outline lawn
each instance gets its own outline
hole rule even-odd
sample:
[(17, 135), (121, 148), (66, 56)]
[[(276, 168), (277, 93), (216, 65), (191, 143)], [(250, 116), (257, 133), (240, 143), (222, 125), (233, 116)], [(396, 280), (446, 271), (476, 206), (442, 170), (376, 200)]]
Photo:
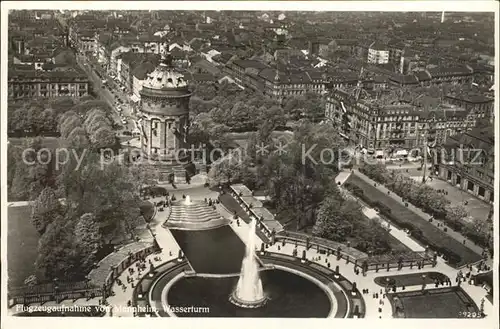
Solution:
[(461, 259), (455, 264), (450, 264), (458, 267), (481, 260), (481, 256), (465, 246), (460, 242), (451, 237), (403, 205), (389, 196), (383, 193), (376, 188), (355, 175), (351, 175), (348, 179), (347, 182), (358, 187), (363, 190), (363, 195), (366, 200), (373, 203), (378, 201), (391, 209), (391, 215), (404, 223), (408, 223), (420, 230), (425, 238), (440, 248), (447, 249), (458, 255)]
[(34, 273), (34, 264), (38, 254), (37, 250), (39, 237), (37, 232), (32, 224), (30, 220), (30, 214), (31, 210), (29, 206), (21, 207), (8, 207), (8, 227), (7, 244), (8, 286), (19, 286), (23, 285), (25, 279), (30, 275)]
[(436, 278), (437, 279), (443, 281), (449, 278), (445, 275), (438, 272), (426, 272), (424, 273), (421, 272), (417, 273), (398, 275), (383, 276), (377, 277), (374, 280), (375, 283), (383, 287), (387, 286), (387, 282), (386, 278), (389, 278), (389, 285), (399, 287), (405, 286), (406, 287), (420, 285), (423, 283), (422, 275), (426, 274), (425, 281), (426, 284), (434, 284)]
[(459, 287), (454, 287), (450, 288), (434, 289), (423, 291), (417, 291), (389, 294), (388, 297), (392, 304), (395, 317), (414, 318), (452, 318), (475, 317), (479, 316), (479, 311), (476, 305), (466, 293)]

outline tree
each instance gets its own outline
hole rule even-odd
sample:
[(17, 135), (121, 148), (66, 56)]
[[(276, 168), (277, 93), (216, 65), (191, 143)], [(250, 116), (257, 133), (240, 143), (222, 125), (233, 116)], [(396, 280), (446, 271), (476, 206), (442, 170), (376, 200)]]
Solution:
[(78, 116), (77, 113), (71, 110), (66, 112), (65, 112), (59, 116), (58, 122), (59, 128), (59, 130), (63, 122), (65, 122), (69, 117)]
[(40, 131), (40, 129), (43, 125), (43, 122), (42, 113), (44, 110), (42, 106), (40, 105), (32, 105), (27, 109), (27, 113), (26, 114), (27, 118), (26, 119), (29, 124), (28, 125), (28, 129), (31, 133), (35, 133), (37, 136)]
[(52, 186), (54, 178), (53, 176), (52, 163), (45, 164), (45, 162), (54, 159), (53, 155), (49, 160), (49, 156), (46, 152), (39, 153), (39, 160), (37, 155), (39, 150), (43, 147), (42, 142), (40, 138), (36, 138), (24, 144), (25, 149), (29, 151), (24, 153), (25, 157), (17, 162), (11, 188), (11, 195), (14, 199), (23, 201), (36, 199), (42, 190), (47, 186)]
[[(339, 133), (322, 125), (316, 125), (308, 123), (302, 123), (295, 131), (293, 137), (286, 146), (286, 152), (269, 151), (273, 152), (264, 159), (258, 169), (261, 181), (265, 183), (269, 195), (275, 204), (279, 213), (291, 221), (296, 221), (297, 229), (314, 224), (319, 205), (329, 191), (339, 191), (331, 178), (338, 170), (338, 166), (333, 163), (329, 164), (321, 161), (320, 153), (325, 149), (331, 150), (332, 154), (338, 153), (338, 149), (342, 147), (342, 141), (337, 137)], [(304, 156), (303, 150), (310, 151), (311, 158)]]
[(355, 247), (360, 250), (364, 252), (369, 252), (373, 255), (378, 255), (385, 254), (390, 251), (391, 251), (391, 247), (388, 241), (387, 233), (380, 225), (376, 220), (366, 218), (363, 213), (359, 218), (363, 218), (363, 220), (359, 221), (357, 227), (355, 228), (356, 234), (356, 240), (358, 241)]
[(89, 100), (87, 101), (78, 103), (78, 104), (74, 106), (72, 110), (78, 114), (83, 114), (83, 115), (92, 110), (96, 108), (100, 109), (105, 113), (111, 113), (112, 109), (108, 103), (104, 101), (100, 100)]
[(379, 183), (384, 184), (388, 181), (388, 174), (387, 170), (383, 164), (382, 163), (372, 164), (363, 163), (362, 168), (361, 166), (360, 171), (370, 178), (374, 180)]
[[(355, 224), (342, 213), (342, 207), (345, 210), (356, 211), (352, 203), (343, 207), (341, 199), (337, 196), (328, 196), (321, 204), (317, 217), (316, 223), (313, 227), (313, 235), (332, 240), (341, 242), (345, 241), (352, 234)], [(359, 212), (359, 204), (357, 209)]]
[(48, 225), (45, 232), (41, 237), (38, 244), (38, 256), (35, 265), (37, 277), (45, 281), (50, 281), (54, 279), (58, 279), (62, 281), (77, 281), (83, 279), (86, 273), (81, 270), (80, 263), (81, 259), (77, 248), (75, 247), (73, 229), (74, 231), (74, 221), (60, 216), (56, 216), (51, 224)]
[(85, 126), (87, 133), (91, 136), (97, 131), (102, 128), (107, 129), (111, 129), (111, 125), (105, 121), (103, 117), (97, 116), (92, 120)]
[(28, 121), (27, 120), (27, 112), (26, 108), (22, 107), (21, 107), (9, 113), (8, 120), (8, 129), (10, 133), (15, 133), (24, 135), (25, 131), (29, 129), (30, 125)]
[(98, 223), (94, 214), (90, 213), (85, 213), (78, 220), (75, 227), (75, 242), (81, 256), (82, 256), (81, 265), (83, 268), (90, 269), (96, 259), (96, 255), (103, 245), (103, 240)]
[(45, 109), (41, 114), (41, 125), (42, 126), (38, 127), (38, 131), (41, 132), (52, 133), (57, 131), (57, 127), (56, 112), (52, 109)]
[(309, 92), (305, 94), (297, 97), (291, 97), (285, 101), (284, 109), (286, 114), (295, 119), (308, 118), (312, 122), (318, 122), (324, 118), (325, 108), (325, 101), (321, 95), (314, 93)]
[(88, 147), (89, 145), (89, 141), (86, 133), (83, 127), (75, 127), (69, 134), (66, 139), (66, 145), (71, 148), (78, 149), (83, 149)]
[(60, 214), (61, 210), (61, 206), (57, 198), (54, 190), (50, 187), (45, 187), (42, 191), (38, 197), (33, 204), (32, 208), (31, 217), (32, 224), (34, 225), (39, 234), (43, 234), (47, 226), (53, 221), (54, 217)]
[(17, 168), (19, 162), (21, 162), (19, 165), (23, 165), (22, 160), (22, 153), (24, 149), (22, 147), (10, 144), (8, 144), (7, 147), (7, 186), (10, 188), (12, 185), (13, 180), (16, 172), (16, 168)]
[(223, 157), (212, 163), (208, 176), (209, 182), (211, 186), (216, 186), (225, 183), (231, 183), (232, 180), (239, 178), (239, 168), (241, 164), (242, 160), (235, 152), (227, 155)]
[(146, 186), (157, 185), (159, 176), (159, 171), (157, 167), (151, 164), (138, 162), (140, 163), (133, 164), (129, 167), (129, 171), (131, 176), (137, 178), (132, 182), (136, 185), (134, 189), (138, 191)]
[(114, 132), (108, 127), (102, 127), (98, 129), (89, 137), (94, 148), (100, 149), (103, 148), (112, 148), (116, 146), (117, 142), (116, 136)]
[(445, 207), (446, 213), (446, 220), (453, 222), (459, 222), (465, 218), (469, 215), (466, 209), (461, 205), (448, 205)]
[(81, 127), (82, 125), (81, 119), (76, 115), (75, 115), (67, 117), (61, 124), (60, 127), (60, 133), (62, 138), (66, 139), (73, 130), (77, 127)]
[(94, 125), (96, 121), (99, 121), (105, 123), (105, 124), (110, 126), (111, 125), (111, 121), (109, 119), (107, 115), (103, 110), (98, 108), (95, 108), (86, 113), (84, 124), (84, 125), (88, 131), (90, 127)]
[[(75, 100), (71, 97), (58, 97), (56, 98), (50, 99), (49, 103), (49, 107), (54, 110), (56, 114), (63, 114), (69, 111), (75, 104)], [(82, 101), (82, 99), (79, 100)]]
[(214, 98), (217, 92), (217, 90), (215, 84), (196, 84), (192, 86), (192, 95), (202, 100), (210, 100)]
[(138, 194), (138, 180), (133, 171), (128, 167), (115, 162), (102, 166), (99, 153), (91, 152), (83, 158), (82, 162), (79, 166), (74, 157), (70, 157), (69, 161), (64, 165), (58, 178), (61, 194), (65, 196), (68, 208), (73, 210), (75, 218), (87, 213), (93, 213), (101, 228), (101, 232), (107, 241), (122, 239), (126, 237), (130, 238), (136, 226), (141, 222), (139, 209), (140, 201)]

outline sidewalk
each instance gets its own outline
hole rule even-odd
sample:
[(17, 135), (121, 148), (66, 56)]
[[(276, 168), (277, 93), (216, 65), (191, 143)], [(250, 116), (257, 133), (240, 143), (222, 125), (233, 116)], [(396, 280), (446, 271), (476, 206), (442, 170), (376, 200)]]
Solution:
[[(427, 179), (426, 184), (435, 189), (443, 189), (449, 193), (444, 197), (449, 200), (453, 204), (462, 204), (467, 210), (472, 217), (482, 220), (486, 220), (492, 205), (476, 197), (472, 194), (453, 186), (447, 182), (440, 179), (434, 178), (432, 181)], [(464, 205), (464, 201), (468, 201), (468, 205)]]
[[(373, 271), (369, 271), (366, 276), (354, 274), (354, 265), (351, 263), (347, 264), (344, 260), (337, 261), (336, 256), (331, 255), (327, 257), (317, 253), (316, 249), (312, 248), (306, 251), (306, 255), (307, 259), (312, 260), (316, 263), (324, 266), (330, 262), (332, 270), (338, 265), (341, 274), (346, 277), (349, 281), (356, 283), (359, 290), (368, 289), (369, 295), (363, 295), (366, 306), (366, 313), (365, 318), (372, 319), (381, 317), (382, 319), (392, 318), (392, 308), (387, 298), (382, 298), (376, 299), (372, 297), (372, 293), (379, 292), (384, 289), (374, 282), (375, 277), (390, 275), (397, 275), (413, 273), (421, 273), (433, 271), (441, 272), (446, 275), (453, 281), (453, 285), (456, 285), (455, 281), (458, 271), (449, 266), (439, 257), (436, 267), (427, 266), (419, 270), (416, 266), (412, 269), (404, 268), (402, 270), (392, 269), (388, 272), (386, 270), (382, 270), (377, 273)], [(470, 295), (478, 306), (481, 300), (486, 294), (485, 290), (478, 286), (472, 286), (465, 283), (461, 285), (466, 292)], [(295, 246), (292, 244), (283, 245), (278, 243), (266, 249), (269, 251), (291, 255)], [(485, 314), (493, 315), (493, 307), (487, 300), (485, 303)], [(302, 246), (297, 246), (298, 255), (302, 255), (302, 251), (306, 248)], [(380, 305), (380, 300), (384, 300), (384, 305)], [(379, 306), (383, 312), (378, 312)]]
[[(483, 248), (474, 244), (473, 242), (459, 233), (450, 229), (448, 229), (445, 233), (449, 236), (461, 243), (465, 241), (464, 245), (478, 254), (481, 255), (483, 251)], [(416, 207), (409, 203), (408, 209), (409, 209), (424, 219), (430, 218), (431, 216), (420, 209)], [(357, 170), (354, 170), (354, 174), (366, 182), (373, 186), (375, 182), (371, 179)], [(399, 204), (404, 205), (400, 196), (391, 191), (390, 195), (389, 195), (392, 199), (396, 200)], [(387, 195), (387, 191), (390, 191), (386, 187), (381, 184), (377, 183), (376, 188), (383, 193)], [(445, 228), (446, 226), (442, 221), (434, 220), (431, 224), (437, 227), (438, 222), (443, 224)], [(491, 258), (489, 261), (492, 262)]]
[[(390, 226), (389, 233), (405, 245), (411, 250), (415, 252), (424, 252), (426, 249), (417, 242), (410, 237), (406, 232), (393, 226)], [(378, 212), (373, 209), (368, 207), (364, 207), (362, 211), (367, 217), (371, 219), (375, 219), (379, 222), (382, 227), (389, 227), (390, 223), (379, 217)]]

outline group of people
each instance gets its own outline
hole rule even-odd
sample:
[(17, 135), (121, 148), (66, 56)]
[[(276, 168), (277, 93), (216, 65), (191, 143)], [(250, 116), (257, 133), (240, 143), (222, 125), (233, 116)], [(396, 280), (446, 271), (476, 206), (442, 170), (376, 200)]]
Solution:
[(444, 279), (435, 279), (435, 287), (438, 288), (440, 286), (451, 286), (452, 284), (451, 280), (448, 278)]
[(447, 191), (443, 189), (438, 189), (437, 192), (438, 193), (445, 195), (448, 195), (448, 191)]
[(208, 206), (213, 206), (214, 204), (218, 204), (221, 202), (218, 199), (212, 200), (212, 198), (205, 198), (204, 200), (207, 205), (208, 203)]

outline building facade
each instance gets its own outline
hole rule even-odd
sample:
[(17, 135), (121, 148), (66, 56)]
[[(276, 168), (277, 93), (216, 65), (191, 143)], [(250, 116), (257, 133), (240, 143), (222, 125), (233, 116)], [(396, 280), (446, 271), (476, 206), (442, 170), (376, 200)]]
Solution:
[(385, 64), (389, 63), (390, 56), (390, 52), (388, 48), (384, 45), (378, 42), (373, 42), (370, 46), (368, 50), (368, 63), (373, 64)]
[(90, 90), (90, 82), (87, 76), (83, 72), (67, 71), (54, 71), (50, 72), (40, 71), (14, 71), (10, 70), (8, 78), (8, 97), (12, 99), (17, 99), (37, 97), (66, 97), (79, 98), (88, 95)]
[(409, 149), (423, 145), (425, 141), (438, 145), (444, 144), (449, 137), (465, 132), (476, 126), (477, 121), (485, 117), (484, 112), (478, 110), (466, 109), (453, 105), (442, 105), (437, 109), (426, 110), (409, 104), (389, 104), (383, 102), (357, 87), (348, 91), (340, 89), (333, 90), (327, 97), (325, 117), (338, 127), (343, 137), (355, 144), (372, 149), (395, 147)]
[(494, 199), (494, 139), (493, 126), (477, 128), (451, 138), (445, 147), (445, 153), (444, 160), (439, 163), (439, 177), (447, 182), (480, 198), (489, 203), (493, 203)]

